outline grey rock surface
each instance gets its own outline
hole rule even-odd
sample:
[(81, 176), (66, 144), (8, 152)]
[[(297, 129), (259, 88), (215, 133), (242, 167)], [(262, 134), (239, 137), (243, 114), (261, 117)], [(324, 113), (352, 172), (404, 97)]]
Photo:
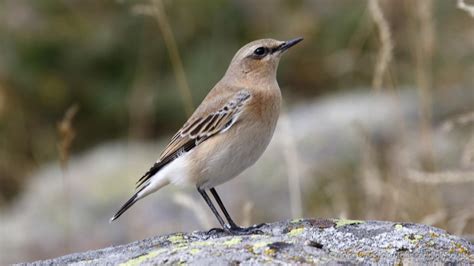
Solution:
[(264, 264), (313, 264), (366, 263), (389, 264), (421, 264), (446, 263), (474, 264), (474, 245), (459, 237), (452, 235), (441, 229), (419, 224), (386, 222), (382, 221), (364, 221), (317, 219), (301, 219), (267, 224), (260, 228), (263, 234), (238, 236), (233, 236), (222, 233), (195, 232), (191, 233), (178, 233), (153, 237), (123, 245), (68, 255), (58, 258), (30, 263), (23, 265), (63, 265), (67, 264), (84, 265), (106, 265), (189, 264), (195, 265)]

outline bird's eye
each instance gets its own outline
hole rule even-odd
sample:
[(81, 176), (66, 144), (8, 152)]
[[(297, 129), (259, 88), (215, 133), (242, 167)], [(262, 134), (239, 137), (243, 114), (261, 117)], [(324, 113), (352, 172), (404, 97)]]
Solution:
[(265, 55), (267, 51), (267, 49), (263, 47), (257, 47), (259, 48), (255, 49), (254, 54), (255, 55), (259, 57), (261, 57)]

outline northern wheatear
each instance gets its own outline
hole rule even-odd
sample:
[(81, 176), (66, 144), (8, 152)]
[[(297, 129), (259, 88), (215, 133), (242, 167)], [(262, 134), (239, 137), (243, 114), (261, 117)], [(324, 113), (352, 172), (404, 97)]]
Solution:
[[(302, 37), (287, 41), (280, 41), (272, 39), (263, 39), (252, 42), (242, 47), (234, 56), (223, 78), (218, 82), (183, 126), (172, 138), (170, 142), (160, 156), (158, 161), (138, 180), (135, 193), (110, 220), (114, 221), (137, 201), (169, 184), (194, 184), (218, 220), (224, 231), (234, 234), (244, 234), (258, 231), (256, 227), (242, 228), (236, 225), (229, 215), (215, 189), (216, 186), (230, 180), (255, 163), (265, 150), (271, 139), (279, 116), (281, 101), (281, 93), (276, 78), (277, 69), (281, 56), (287, 49), (300, 42)], [(206, 192), (208, 188), (228, 222), (225, 223)]]

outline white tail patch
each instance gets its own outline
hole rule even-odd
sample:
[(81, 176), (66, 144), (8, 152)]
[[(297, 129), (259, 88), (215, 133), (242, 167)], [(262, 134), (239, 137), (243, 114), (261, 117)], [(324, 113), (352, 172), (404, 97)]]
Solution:
[(141, 199), (150, 194), (171, 183), (176, 184), (186, 183), (189, 179), (188, 157), (190, 152), (184, 152), (179, 154), (180, 156), (165, 166), (159, 171), (154, 175), (143, 185), (144, 189), (137, 195), (137, 199)]

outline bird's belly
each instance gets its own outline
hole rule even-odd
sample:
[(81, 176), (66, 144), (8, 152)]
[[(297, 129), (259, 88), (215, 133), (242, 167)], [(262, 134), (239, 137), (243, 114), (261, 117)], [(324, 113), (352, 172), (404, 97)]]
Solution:
[(265, 150), (269, 143), (273, 134), (274, 128), (274, 124), (270, 127), (265, 128), (256, 124), (249, 127), (236, 128), (225, 133), (213, 139), (215, 148), (207, 161), (202, 168), (197, 185), (204, 188), (211, 188), (226, 182), (236, 176), (255, 163)]

